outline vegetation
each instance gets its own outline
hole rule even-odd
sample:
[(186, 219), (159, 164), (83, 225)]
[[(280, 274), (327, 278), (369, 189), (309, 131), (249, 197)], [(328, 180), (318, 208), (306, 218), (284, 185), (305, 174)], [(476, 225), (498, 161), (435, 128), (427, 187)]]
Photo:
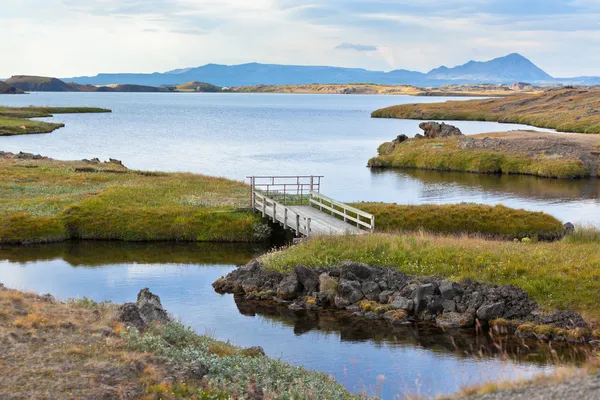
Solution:
[(443, 103), (419, 104), (411, 104), (388, 107), (374, 111), (371, 117), (378, 118), (394, 118), (428, 120), (460, 120), (489, 121), (525, 124), (545, 128), (550, 128), (566, 132), (591, 133), (600, 133), (600, 89), (589, 90), (564, 88), (560, 90), (552, 90), (537, 94), (530, 94), (500, 98), (465, 101), (450, 101)]
[(456, 280), (467, 278), (492, 284), (512, 284), (522, 288), (542, 306), (551, 309), (572, 309), (588, 318), (600, 318), (598, 306), (600, 299), (600, 254), (597, 243), (576, 244), (565, 241), (549, 243), (533, 242), (503, 242), (464, 237), (448, 237), (419, 233), (402, 235), (378, 234), (353, 237), (318, 237), (305, 241), (298, 245), (262, 256), (261, 260), (267, 268), (287, 272), (299, 263), (314, 268), (337, 264), (345, 260), (349, 260), (398, 269), (408, 274), (423, 276), (441, 276)]
[(75, 89), (68, 84), (56, 78), (36, 76), (21, 75), (17, 75), (8, 79), (5, 83), (24, 91), (75, 91)]
[(562, 237), (564, 230), (562, 222), (545, 213), (513, 209), (501, 205), (491, 206), (476, 204), (427, 205), (403, 205), (380, 203), (354, 203), (353, 206), (371, 214), (375, 216), (377, 232), (396, 233), (402, 231), (417, 231), (422, 230), (433, 233), (454, 234), (475, 234), (488, 237), (510, 239), (521, 238), (557, 239)]
[(238, 211), (239, 207), (245, 206), (248, 200), (248, 187), (242, 183), (224, 179), (184, 173), (153, 173), (128, 170), (119, 163), (65, 162), (47, 159), (35, 160), (0, 156), (0, 175), (4, 176), (0, 184), (0, 243), (20, 243), (49, 242), (70, 239), (106, 239), (136, 241), (170, 240), (185, 241), (257, 241), (265, 238), (265, 232), (256, 229), (261, 219), (249, 211)]
[(104, 113), (111, 112), (111, 110), (99, 108), (79, 107), (25, 107), (17, 108), (0, 106), (0, 136), (5, 136), (25, 134), (48, 133), (65, 126), (61, 123), (51, 123), (39, 121), (31, 121), (30, 118), (52, 117), (55, 114), (78, 113)]
[(23, 91), (12, 86), (2, 81), (0, 81), (0, 94), (21, 94), (24, 92)]
[(379, 155), (369, 160), (368, 165), (373, 168), (410, 168), (483, 173), (490, 174), (494, 173), (532, 175), (541, 177), (570, 179), (588, 177), (592, 173), (582, 160), (571, 158), (560, 158), (544, 155), (529, 156), (525, 154), (474, 148), (463, 148), (459, 146), (462, 137), (452, 137), (440, 139), (411, 139), (399, 144), (388, 142), (381, 145), (378, 149)]
[[(0, 377), (2, 394), (19, 398), (45, 398), (50, 390), (56, 398), (109, 398), (176, 399), (219, 399), (244, 398), (255, 391), (263, 391), (266, 399), (357, 399), (326, 374), (308, 371), (267, 357), (257, 348), (243, 349), (207, 336), (198, 335), (178, 323), (151, 326), (143, 334), (132, 328), (128, 330), (122, 323), (114, 321), (118, 305), (85, 298), (59, 302), (51, 298), (7, 289), (0, 286), (0, 340), (3, 345), (0, 360), (3, 371), (12, 371)], [(210, 375), (193, 373), (201, 369), (201, 365), (209, 367)], [(101, 386), (89, 382), (102, 382)]]

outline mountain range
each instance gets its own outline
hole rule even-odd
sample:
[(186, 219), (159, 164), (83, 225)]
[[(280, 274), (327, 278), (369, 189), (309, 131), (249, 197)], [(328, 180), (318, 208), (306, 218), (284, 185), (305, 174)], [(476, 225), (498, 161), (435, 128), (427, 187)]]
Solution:
[(500, 83), (508, 84), (516, 82), (526, 82), (534, 84), (568, 84), (589, 85), (600, 84), (600, 77), (554, 78), (520, 54), (514, 53), (484, 62), (470, 61), (465, 64), (451, 68), (442, 66), (425, 73), (400, 69), (387, 72), (362, 69), (324, 66), (306, 66), (251, 63), (236, 65), (207, 64), (199, 67), (178, 69), (161, 73), (101, 73), (95, 76), (87, 76), (62, 78), (63, 81), (92, 85), (129, 84), (154, 86), (175, 85), (192, 81), (207, 82), (221, 86), (274, 85), (306, 84), (317, 83), (354, 83), (365, 82), (381, 84), (405, 84), (434, 87), (446, 84)]

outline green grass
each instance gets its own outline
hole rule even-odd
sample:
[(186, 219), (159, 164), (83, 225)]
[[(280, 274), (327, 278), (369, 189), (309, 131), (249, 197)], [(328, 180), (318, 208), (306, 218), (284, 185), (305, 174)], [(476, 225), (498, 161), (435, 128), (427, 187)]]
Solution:
[(20, 160), (0, 158), (0, 175), (4, 176), (0, 184), (0, 243), (26, 243), (59, 241), (67, 239), (104, 239), (134, 241), (172, 240), (177, 241), (231, 241), (248, 242), (264, 239), (261, 235), (257, 235), (255, 230), (261, 219), (251, 212), (237, 210), (248, 205), (248, 188), (245, 184), (225, 179), (182, 173), (150, 173), (128, 170), (115, 163), (90, 164), (82, 162), (64, 162), (52, 160)]
[(570, 243), (583, 244), (592, 244), (594, 243), (600, 245), (600, 229), (592, 225), (578, 225), (572, 233), (565, 238), (565, 242), (566, 241)]
[(566, 132), (589, 133), (600, 133), (600, 115), (597, 111), (600, 107), (600, 90), (562, 89), (532, 95), (530, 94), (501, 98), (465, 101), (450, 101), (442, 103), (420, 104), (409, 104), (389, 107), (377, 110), (372, 113), (373, 118), (394, 118), (428, 120), (458, 120), (487, 121), (524, 124), (545, 128), (550, 128)]
[(375, 216), (376, 231), (391, 233), (403, 231), (416, 231), (423, 230), (434, 233), (451, 234), (475, 234), (488, 237), (508, 239), (521, 238), (557, 239), (563, 236), (563, 225), (561, 221), (545, 213), (509, 208), (501, 205), (491, 206), (476, 204), (424, 205), (403, 205), (380, 203), (355, 203), (351, 205)]
[(421, 140), (415, 139), (409, 140), (398, 145), (388, 142), (381, 145), (378, 150), (379, 155), (369, 160), (368, 165), (373, 168), (409, 168), (494, 174), (511, 174), (530, 175), (542, 177), (570, 179), (588, 177), (591, 173), (581, 160), (566, 158), (559, 159), (542, 155), (531, 157), (525, 155), (477, 149), (460, 149), (458, 145), (459, 138), (455, 138)]
[(299, 263), (315, 269), (349, 260), (393, 268), (409, 274), (423, 276), (441, 276), (456, 280), (467, 278), (492, 284), (512, 284), (522, 288), (542, 306), (548, 309), (572, 309), (587, 318), (600, 318), (600, 254), (597, 243), (575, 244), (564, 241), (549, 243), (523, 243), (492, 241), (477, 238), (457, 237), (447, 237), (425, 234), (392, 235), (388, 234), (339, 237), (317, 237), (281, 251), (265, 254), (260, 260), (270, 269), (287, 272)]
[(38, 121), (31, 121), (30, 118), (52, 117), (54, 114), (77, 113), (100, 113), (111, 112), (111, 110), (99, 108), (79, 107), (23, 107), (19, 108), (5, 107), (0, 106), (0, 136), (5, 136), (25, 134), (49, 133), (59, 128), (64, 127), (63, 123), (53, 123)]

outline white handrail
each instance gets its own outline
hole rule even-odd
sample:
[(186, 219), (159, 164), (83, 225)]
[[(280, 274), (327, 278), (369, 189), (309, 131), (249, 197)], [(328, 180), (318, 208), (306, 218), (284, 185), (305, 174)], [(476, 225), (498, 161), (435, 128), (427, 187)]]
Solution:
[[(375, 227), (375, 219), (373, 215), (323, 195), (314, 191), (310, 193), (311, 194), (310, 203), (318, 206), (321, 211), (325, 208), (326, 210), (330, 211), (332, 215), (336, 214), (342, 217), (345, 222), (349, 220), (356, 223), (358, 227), (362, 226), (369, 229), (374, 233)], [(357, 215), (355, 218), (347, 214), (350, 212)], [(368, 223), (362, 220), (361, 217), (369, 220)], [(330, 203), (331, 205), (324, 204), (323, 202)], [(336, 207), (340, 208), (341, 210), (336, 209)]]

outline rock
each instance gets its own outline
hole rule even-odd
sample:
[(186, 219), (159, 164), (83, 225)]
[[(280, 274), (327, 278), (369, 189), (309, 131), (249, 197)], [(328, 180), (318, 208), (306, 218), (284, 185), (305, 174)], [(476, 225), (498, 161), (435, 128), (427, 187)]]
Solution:
[(282, 299), (286, 300), (290, 300), (296, 298), (297, 294), (300, 289), (300, 284), (295, 273), (291, 273), (282, 280), (277, 287), (277, 296)]
[(498, 318), (502, 316), (505, 310), (505, 306), (503, 302), (497, 302), (491, 304), (487, 303), (478, 308), (477, 313), (477, 317), (481, 320), (485, 321), (489, 321)]
[(443, 328), (451, 329), (456, 328), (467, 328), (473, 326), (474, 322), (474, 315), (470, 313), (461, 313), (452, 312), (444, 314), (438, 316), (435, 321), (437, 325)]
[(572, 222), (568, 222), (564, 224), (564, 228), (565, 234), (570, 234), (574, 232), (575, 228), (574, 224), (570, 223)]
[(455, 296), (459, 295), (458, 286), (454, 282), (448, 281), (442, 281), (439, 286), (439, 288), (441, 295), (444, 300), (453, 300)]
[(410, 138), (404, 134), (400, 134), (402, 135), (399, 135), (391, 142), (396, 145), (396, 144), (400, 144), (408, 140)]
[(397, 296), (390, 305), (392, 309), (399, 310), (403, 310), (409, 312), (413, 310), (414, 308), (414, 301), (405, 297)]
[(242, 288), (245, 293), (250, 293), (258, 290), (259, 286), (258, 278), (252, 277), (243, 281), (242, 282)]
[(298, 282), (302, 285), (303, 293), (306, 295), (311, 295), (315, 292), (318, 292), (319, 284), (319, 275), (312, 269), (306, 267), (302, 265), (296, 265), (295, 271), (297, 278)]
[(340, 274), (341, 278), (346, 278), (347, 274), (351, 274), (361, 280), (367, 280), (373, 275), (374, 269), (366, 264), (346, 261), (341, 263), (341, 272)]
[(445, 312), (455, 312), (456, 310), (456, 302), (453, 300), (443, 300), (442, 305)]
[(141, 316), (139, 309), (135, 303), (125, 303), (119, 307), (117, 313), (116, 320), (122, 322), (131, 327), (135, 327), (139, 330), (143, 330), (146, 325), (144, 321)]
[(411, 295), (411, 297), (414, 302), (414, 313), (418, 315), (420, 313), (426, 309), (429, 302), (429, 297), (433, 296), (435, 289), (434, 285), (432, 283), (428, 283), (420, 286), (416, 289), (415, 289)]
[(540, 311), (533, 311), (530, 319), (535, 323), (539, 325), (549, 325), (558, 328), (565, 329), (588, 328), (588, 326), (584, 319), (578, 314), (571, 311), (558, 310), (551, 313), (544, 313)]
[(159, 296), (156, 295), (150, 292), (148, 288), (144, 288), (138, 293), (137, 302), (136, 304), (139, 310), (139, 312), (145, 324), (156, 323), (166, 323), (171, 322), (171, 319), (166, 311), (162, 306)]
[(203, 377), (209, 373), (209, 370), (207, 366), (203, 364), (199, 363), (195, 363), (187, 366), (185, 370), (184, 375), (189, 379), (197, 380), (201, 380)]
[(372, 281), (366, 281), (362, 283), (361, 288), (362, 292), (366, 298), (372, 301), (377, 301), (381, 292), (381, 290), (379, 286), (376, 282)]
[(436, 296), (432, 296), (429, 300), (427, 304), (427, 308), (426, 309), (428, 313), (435, 315), (440, 313), (444, 311), (443, 301), (441, 297)]
[(423, 139), (425, 138), (422, 134), (418, 133), (416, 134), (415, 134), (414, 138), (417, 139)]
[(382, 291), (379, 295), (379, 302), (383, 304), (385, 304), (389, 303), (391, 297), (394, 293), (394, 291), (388, 290), (384, 290), (386, 291)]
[(364, 314), (364, 317), (367, 319), (377, 319), (381, 318), (380, 314), (373, 312), (368, 312)]
[(431, 122), (422, 122), (419, 126), (424, 132), (424, 137), (429, 139), (440, 138), (445, 138), (455, 136), (464, 136), (460, 130), (455, 126), (443, 123)]
[(362, 290), (360, 282), (356, 281), (350, 281), (345, 279), (341, 279), (338, 287), (338, 291), (341, 297), (345, 299), (350, 303), (355, 303), (359, 301), (363, 298)]
[(263, 348), (259, 346), (251, 346), (253, 347), (246, 348), (242, 350), (241, 354), (246, 357), (258, 357), (265, 356), (266, 354)]
[(50, 294), (49, 293), (41, 296), (41, 300), (44, 302), (50, 303), (54, 303), (55, 302), (55, 298)]

